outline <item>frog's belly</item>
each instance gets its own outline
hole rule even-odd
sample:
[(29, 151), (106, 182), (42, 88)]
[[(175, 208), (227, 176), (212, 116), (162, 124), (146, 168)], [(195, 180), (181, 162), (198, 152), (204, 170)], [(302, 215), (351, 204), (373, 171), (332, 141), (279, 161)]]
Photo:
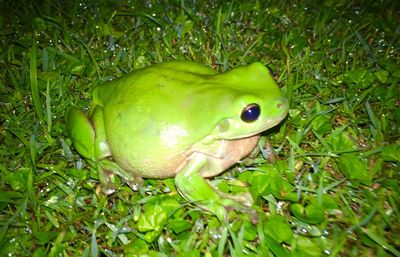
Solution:
[[(235, 140), (221, 140), (214, 143), (216, 148), (214, 153), (210, 154), (205, 152), (200, 149), (191, 149), (179, 154), (173, 151), (168, 154), (163, 155), (163, 157), (146, 154), (140, 154), (140, 152), (118, 152), (113, 156), (119, 156), (119, 158), (114, 158), (116, 162), (133, 176), (147, 178), (154, 178), (159, 179), (173, 177), (182, 169), (191, 158), (195, 158), (199, 155), (207, 156), (207, 163), (199, 171), (203, 177), (212, 177), (218, 175), (244, 158), (249, 155), (256, 146), (260, 136), (256, 135), (251, 137)], [(159, 151), (165, 153), (165, 151), (161, 150)]]
[(117, 163), (125, 170), (133, 176), (138, 177), (160, 179), (164, 178), (173, 177), (179, 172), (180, 168), (186, 163), (187, 159), (187, 154), (172, 155), (174, 156), (155, 157), (153, 158), (147, 155), (134, 154), (130, 154), (129, 153), (122, 155), (115, 155), (121, 158), (114, 158)]

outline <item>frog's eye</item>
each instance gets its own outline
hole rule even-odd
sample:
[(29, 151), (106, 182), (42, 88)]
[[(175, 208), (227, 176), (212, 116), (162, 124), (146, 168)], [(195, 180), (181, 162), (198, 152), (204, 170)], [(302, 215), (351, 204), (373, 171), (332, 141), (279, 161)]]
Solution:
[(244, 108), (241, 115), (241, 118), (244, 122), (249, 123), (253, 122), (258, 119), (259, 116), (261, 111), (259, 105), (254, 103), (251, 103)]

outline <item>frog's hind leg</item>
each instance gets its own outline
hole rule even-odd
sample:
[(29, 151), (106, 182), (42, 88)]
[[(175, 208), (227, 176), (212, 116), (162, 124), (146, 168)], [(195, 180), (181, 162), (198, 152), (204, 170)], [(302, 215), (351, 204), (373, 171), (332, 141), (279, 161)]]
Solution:
[(65, 117), (67, 130), (73, 143), (75, 148), (81, 156), (87, 159), (94, 173), (96, 173), (101, 185), (103, 192), (108, 195), (112, 194), (115, 190), (118, 180), (116, 176), (121, 177), (133, 190), (137, 191), (139, 187), (143, 182), (141, 178), (133, 176), (122, 168), (115, 162), (109, 158), (111, 154), (106, 138), (103, 108), (100, 106), (94, 106), (90, 111), (88, 115), (81, 111), (78, 107), (72, 106), (67, 111)]
[(91, 172), (94, 172), (94, 177), (98, 177), (102, 186), (102, 191), (108, 195), (115, 191), (115, 186), (113, 183), (115, 180), (114, 174), (119, 174), (120, 169), (118, 165), (106, 159), (106, 158), (111, 156), (111, 154), (106, 139), (103, 116), (103, 111), (101, 107), (94, 107), (89, 114), (89, 116), (78, 108), (73, 106), (66, 111), (65, 118), (67, 130), (75, 148), (80, 155), (86, 159), (91, 167)]
[(77, 107), (73, 106), (66, 110), (65, 118), (67, 130), (78, 153), (85, 158), (96, 161), (109, 157), (111, 154), (106, 139), (106, 135), (104, 125), (103, 109), (100, 107), (94, 107), (91, 111), (89, 117)]
[(68, 108), (65, 115), (65, 119), (67, 131), (72, 141), (75, 148), (80, 155), (84, 158), (94, 160), (94, 151), (95, 131), (91, 122), (85, 113), (83, 113), (80, 109), (75, 106), (71, 106), (73, 107)]

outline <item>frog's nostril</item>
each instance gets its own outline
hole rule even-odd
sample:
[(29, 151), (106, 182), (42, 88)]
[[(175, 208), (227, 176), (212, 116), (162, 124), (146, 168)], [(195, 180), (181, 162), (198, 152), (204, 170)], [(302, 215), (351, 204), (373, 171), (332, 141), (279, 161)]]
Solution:
[(285, 98), (280, 98), (277, 103), (276, 107), (280, 110), (287, 109), (288, 107), (288, 100)]

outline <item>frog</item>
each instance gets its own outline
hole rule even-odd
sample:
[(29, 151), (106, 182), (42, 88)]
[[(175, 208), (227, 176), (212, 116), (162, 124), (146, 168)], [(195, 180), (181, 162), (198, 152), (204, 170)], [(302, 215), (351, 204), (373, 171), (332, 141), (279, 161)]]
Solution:
[(210, 183), (210, 179), (222, 173), (257, 151), (261, 133), (279, 124), (288, 115), (288, 102), (266, 66), (259, 62), (239, 66), (224, 72), (219, 72), (205, 65), (191, 61), (169, 61), (141, 68), (117, 78), (94, 87), (91, 93), (92, 99), (87, 113), (73, 104), (66, 110), (65, 119), (67, 132), (76, 151), (98, 171), (98, 177), (105, 193), (112, 194), (115, 190), (115, 177), (121, 177), (133, 190), (138, 190), (142, 179), (158, 179), (173, 178), (176, 189), (182, 197), (195, 205), (217, 216), (218, 220), (224, 220), (230, 210), (250, 207), (254, 201), (250, 193), (223, 193)]

